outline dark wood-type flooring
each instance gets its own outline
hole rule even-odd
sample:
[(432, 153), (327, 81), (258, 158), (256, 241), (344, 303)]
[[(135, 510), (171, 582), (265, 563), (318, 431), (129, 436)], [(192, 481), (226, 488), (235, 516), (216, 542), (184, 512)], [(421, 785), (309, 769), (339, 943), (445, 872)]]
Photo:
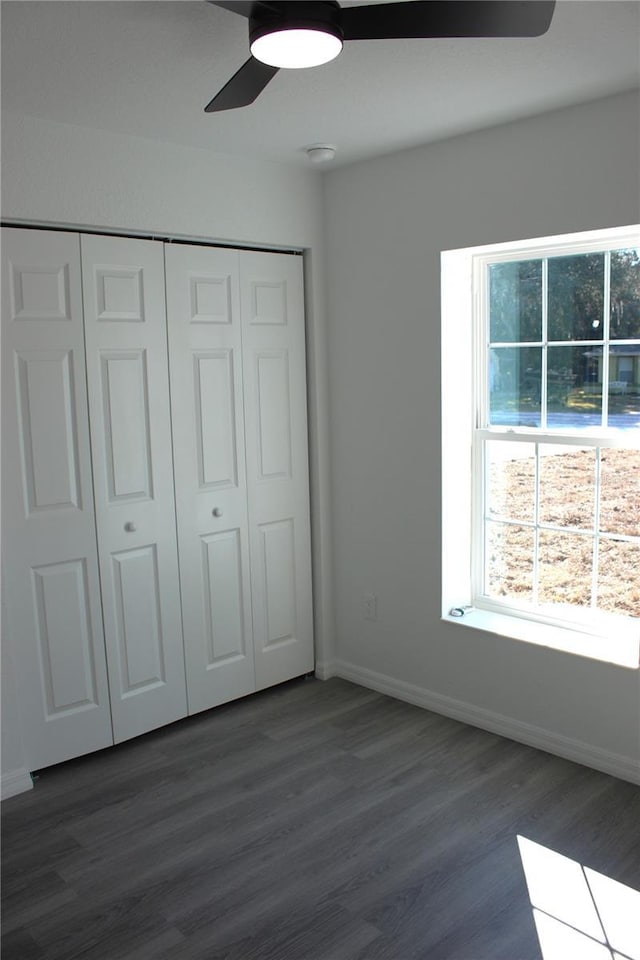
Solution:
[(640, 888), (640, 790), (631, 784), (342, 681), (301, 679), (191, 718), (109, 750), (42, 771), (33, 791), (3, 802), (3, 960), (449, 960), (540, 960), (541, 955), (516, 840), (518, 833), (636, 889)]

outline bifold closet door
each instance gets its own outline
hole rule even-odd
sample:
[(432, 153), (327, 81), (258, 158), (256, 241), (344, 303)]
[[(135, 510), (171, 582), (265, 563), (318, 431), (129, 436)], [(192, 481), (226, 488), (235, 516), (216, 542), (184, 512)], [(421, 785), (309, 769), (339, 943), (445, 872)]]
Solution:
[(106, 645), (115, 742), (119, 742), (187, 715), (178, 572), (168, 376), (163, 251), (162, 244), (152, 241), (83, 234), (81, 245), (90, 420), (100, 568)]
[(248, 501), (256, 689), (260, 689), (314, 670), (310, 534), (303, 273), (302, 256), (244, 251), (239, 254), (240, 270)]
[(169, 347), (179, 551), (189, 711), (193, 713), (248, 694), (255, 690), (249, 561), (242, 377), (242, 356), (237, 251), (177, 244), (165, 246)]
[(84, 355), (79, 238), (77, 234), (7, 228), (2, 231), (2, 470), (3, 589), (8, 639), (15, 662), (26, 764), (31, 771), (108, 746), (112, 738), (99, 585), (90, 455)]

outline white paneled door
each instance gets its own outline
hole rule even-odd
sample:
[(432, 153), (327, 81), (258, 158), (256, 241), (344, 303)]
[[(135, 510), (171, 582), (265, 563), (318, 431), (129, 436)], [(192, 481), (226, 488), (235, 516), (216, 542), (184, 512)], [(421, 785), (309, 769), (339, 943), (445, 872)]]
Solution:
[(239, 256), (242, 324), (248, 504), (256, 690), (314, 670), (310, 535), (303, 274), (300, 256), (246, 251)]
[(175, 460), (175, 478), (189, 712), (196, 712), (255, 691), (251, 613), (242, 377), (242, 356), (237, 251), (178, 244), (165, 246), (170, 369)]
[(116, 743), (187, 715), (178, 569), (167, 354), (163, 251), (160, 242), (83, 234), (81, 241), (88, 384), (100, 570), (114, 735)]
[(191, 713), (311, 671), (314, 663), (312, 617), (303, 284), (301, 257), (177, 244), (165, 248), (177, 507), (189, 705)]
[(79, 236), (73, 233), (12, 229), (2, 231), (2, 467), (3, 590), (7, 629), (17, 670), (24, 747), (29, 770), (33, 770), (108, 746), (112, 737), (99, 586), (88, 427), (81, 292)]
[(2, 323), (3, 531), (4, 615), (17, 670), (27, 765), (32, 770), (87, 753), (313, 670), (313, 649), (303, 270), (301, 256), (90, 234), (8, 228), (3, 233)]

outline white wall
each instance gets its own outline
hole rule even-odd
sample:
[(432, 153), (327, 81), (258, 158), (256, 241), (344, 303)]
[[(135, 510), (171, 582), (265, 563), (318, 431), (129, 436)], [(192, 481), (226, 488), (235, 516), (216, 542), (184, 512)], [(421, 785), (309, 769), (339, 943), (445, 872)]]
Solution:
[[(220, 155), (206, 151), (4, 113), (2, 119), (2, 220), (168, 235), (273, 247), (305, 248), (306, 254), (307, 334), (311, 469), (315, 634), (317, 659), (322, 663), (331, 659), (333, 642), (329, 520), (327, 359), (320, 175), (314, 171)], [(9, 696), (3, 701), (2, 783), (20, 766), (21, 750), (13, 705)], [(11, 686), (9, 657), (2, 657), (5, 687)]]
[[(341, 674), (541, 744), (631, 776), (640, 762), (639, 673), (440, 622), (440, 251), (446, 249), (632, 223), (640, 219), (638, 98), (630, 93), (331, 171), (325, 178), (331, 413), (331, 446), (337, 651), (336, 669)], [(379, 621), (362, 620), (362, 591), (378, 594)]]
[(156, 233), (276, 246), (311, 246), (317, 239), (319, 224), (319, 201), (318, 174), (314, 171), (216, 154), (209, 151), (11, 114), (2, 113), (2, 217)]

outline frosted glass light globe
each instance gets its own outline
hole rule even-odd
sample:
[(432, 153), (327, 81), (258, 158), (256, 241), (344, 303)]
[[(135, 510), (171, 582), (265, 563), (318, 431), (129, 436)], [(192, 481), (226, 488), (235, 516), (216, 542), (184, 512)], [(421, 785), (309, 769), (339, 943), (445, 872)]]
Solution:
[(331, 33), (317, 29), (286, 29), (267, 33), (255, 39), (251, 44), (251, 52), (254, 57), (264, 63), (278, 68), (303, 68), (315, 66), (328, 62), (333, 59), (340, 53), (343, 44), (340, 38)]

